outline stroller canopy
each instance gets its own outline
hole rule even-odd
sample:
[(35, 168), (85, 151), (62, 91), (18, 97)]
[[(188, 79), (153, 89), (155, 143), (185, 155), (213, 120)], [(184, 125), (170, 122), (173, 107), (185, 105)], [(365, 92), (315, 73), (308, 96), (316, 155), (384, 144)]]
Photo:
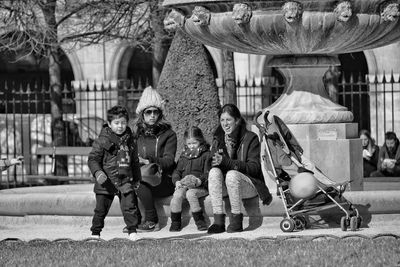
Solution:
[[(302, 148), (292, 133), (287, 126), (278, 116), (274, 115), (273, 114), (271, 124), (276, 127), (268, 127), (267, 133), (268, 135), (273, 134), (275, 129), (278, 131), (278, 135), (284, 140), (281, 140), (287, 147), (297, 158), (300, 162), (301, 160), (301, 155), (303, 154), (303, 150)], [(274, 130), (271, 128), (275, 128)]]

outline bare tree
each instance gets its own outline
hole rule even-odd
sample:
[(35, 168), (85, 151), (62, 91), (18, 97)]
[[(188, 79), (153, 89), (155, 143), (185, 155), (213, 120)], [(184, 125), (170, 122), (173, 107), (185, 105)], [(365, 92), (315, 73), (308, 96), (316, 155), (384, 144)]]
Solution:
[[(153, 41), (162, 42), (164, 37), (168, 38), (167, 33), (157, 28), (155, 34), (152, 27), (154, 16), (159, 16), (160, 5), (158, 0), (29, 0), (2, 0), (0, 4), (0, 51), (13, 51), (22, 57), (33, 54), (39, 57), (45, 57), (49, 59), (49, 73), (51, 93), (51, 109), (53, 128), (54, 145), (63, 145), (65, 140), (62, 140), (64, 126), (62, 113), (61, 56), (61, 49), (66, 50), (116, 39), (127, 42), (132, 46), (139, 47), (146, 51), (153, 48)], [(157, 47), (156, 51), (161, 50)]]

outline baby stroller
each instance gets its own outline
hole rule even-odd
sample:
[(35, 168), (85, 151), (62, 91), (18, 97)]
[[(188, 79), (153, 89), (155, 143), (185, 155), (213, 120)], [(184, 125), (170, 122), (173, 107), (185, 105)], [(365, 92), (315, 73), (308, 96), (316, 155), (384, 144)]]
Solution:
[[(282, 200), (285, 211), (285, 218), (280, 222), (280, 227), (283, 232), (291, 232), (295, 230), (302, 230), (309, 227), (310, 223), (306, 214), (338, 207), (345, 215), (341, 217), (340, 224), (342, 230), (346, 231), (349, 227), (353, 232), (361, 227), (362, 218), (353, 204), (346, 200), (342, 195), (348, 183), (336, 183), (323, 174), (313, 163), (303, 156), (303, 150), (289, 129), (277, 115), (269, 116), (269, 111), (265, 111), (263, 118), (264, 123), (258, 123), (258, 119), (263, 112), (257, 113), (254, 120), (256, 125), (259, 130), (262, 137), (262, 144), (265, 148), (265, 154), (261, 159), (269, 175), (274, 178), (277, 185), (277, 194)], [(301, 173), (307, 173), (308, 177), (313, 177), (315, 188), (312, 194), (306, 197), (300, 197), (293, 195), (295, 187), (290, 182), (299, 181), (302, 183), (304, 175), (301, 178)]]

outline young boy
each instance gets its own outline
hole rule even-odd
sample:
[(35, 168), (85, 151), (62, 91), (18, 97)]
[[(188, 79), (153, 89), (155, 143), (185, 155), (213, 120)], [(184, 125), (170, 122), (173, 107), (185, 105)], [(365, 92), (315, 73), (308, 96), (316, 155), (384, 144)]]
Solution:
[(94, 189), (96, 196), (96, 204), (95, 213), (93, 217), (91, 230), (93, 238), (100, 238), (100, 233), (104, 226), (104, 221), (113, 201), (115, 195), (119, 196), (122, 214), (128, 230), (130, 240), (137, 240), (136, 228), (139, 223), (140, 212), (137, 203), (137, 197), (135, 191), (141, 179), (141, 175), (137, 149), (137, 145), (131, 130), (127, 127), (128, 119), (128, 112), (123, 106), (113, 106), (107, 113), (107, 119), (108, 123), (104, 125), (98, 138), (94, 142), (88, 160), (89, 169), (96, 179)]

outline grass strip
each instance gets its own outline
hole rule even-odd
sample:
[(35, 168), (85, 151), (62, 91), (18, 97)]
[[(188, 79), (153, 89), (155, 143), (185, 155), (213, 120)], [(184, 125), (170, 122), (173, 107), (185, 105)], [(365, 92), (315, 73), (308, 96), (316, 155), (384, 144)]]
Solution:
[(0, 243), (0, 266), (244, 266), (373, 266), (400, 266), (400, 240), (388, 237), (376, 239), (349, 239), (312, 241), (308, 240), (287, 241), (253, 240), (217, 240), (213, 239), (196, 241), (184, 240), (144, 240), (136, 242), (131, 242), (127, 240), (118, 240), (110, 242), (93, 242), (75, 241), (53, 242), (40, 240), (33, 242), (8, 241)]

